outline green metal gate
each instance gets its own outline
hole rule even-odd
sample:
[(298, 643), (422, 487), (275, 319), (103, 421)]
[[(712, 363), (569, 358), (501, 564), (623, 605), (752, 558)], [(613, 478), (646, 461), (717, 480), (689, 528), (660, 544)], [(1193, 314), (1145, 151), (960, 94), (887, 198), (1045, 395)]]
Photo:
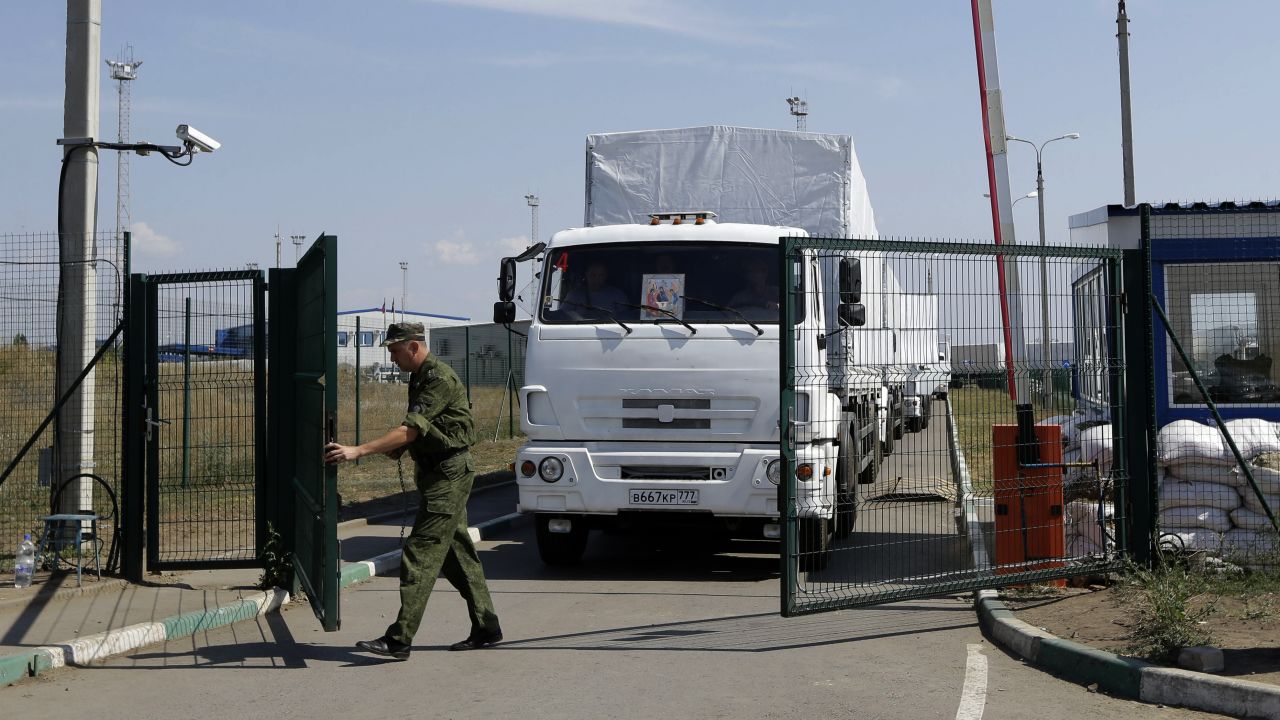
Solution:
[(337, 530), (337, 468), (323, 464), (323, 446), (336, 435), (337, 387), (336, 296), (337, 266), (336, 236), (321, 235), (298, 261), (296, 269), (273, 269), (270, 274), (272, 331), (270, 335), (271, 378), (269, 466), (278, 531), (292, 559), (296, 589), (304, 590), (326, 632), (340, 628), (339, 592), (340, 584)]
[[(784, 325), (781, 364), (783, 482), (779, 490), (783, 522), (781, 609), (786, 616), (1020, 583), (1046, 581), (1113, 570), (1145, 540), (1130, 538), (1129, 462), (1142, 456), (1145, 438), (1136, 438), (1138, 454), (1133, 456), (1126, 436), (1145, 427), (1146, 417), (1125, 418), (1124, 253), (1114, 249), (983, 245), (963, 243), (781, 238), (783, 274), (792, 282), (780, 290), (784, 318), (804, 318)], [(1088, 312), (1072, 286), (1085, 276), (1094, 279)], [(846, 289), (843, 309), (835, 300), (838, 287)], [(864, 325), (841, 327), (839, 317)]]
[(141, 380), (128, 389), (138, 393), (139, 416), (131, 419), (132, 431), (125, 444), (144, 447), (147, 565), (152, 570), (258, 566), (265, 528), (261, 491), (265, 464), (266, 361), (265, 344), (265, 282), (258, 270), (134, 275), (130, 338), (142, 348), (140, 355), (129, 348), (132, 376)]

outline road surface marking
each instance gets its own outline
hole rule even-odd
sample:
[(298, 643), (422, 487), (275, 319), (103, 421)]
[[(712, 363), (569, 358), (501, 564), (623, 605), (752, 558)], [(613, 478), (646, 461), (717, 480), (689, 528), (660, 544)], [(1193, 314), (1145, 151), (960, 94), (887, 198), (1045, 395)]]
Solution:
[(955, 718), (959, 720), (980, 720), (983, 715), (987, 690), (987, 659), (981, 652), (981, 644), (967, 644), (968, 653), (966, 662), (965, 679), (959, 706)]

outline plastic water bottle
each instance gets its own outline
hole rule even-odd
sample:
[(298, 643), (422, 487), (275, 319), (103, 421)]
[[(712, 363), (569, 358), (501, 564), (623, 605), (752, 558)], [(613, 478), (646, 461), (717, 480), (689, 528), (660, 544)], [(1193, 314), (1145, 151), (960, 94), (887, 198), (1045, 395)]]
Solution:
[(15, 579), (14, 583), (16, 588), (25, 588), (31, 586), (34, 569), (36, 549), (28, 532), (18, 549), (15, 565)]

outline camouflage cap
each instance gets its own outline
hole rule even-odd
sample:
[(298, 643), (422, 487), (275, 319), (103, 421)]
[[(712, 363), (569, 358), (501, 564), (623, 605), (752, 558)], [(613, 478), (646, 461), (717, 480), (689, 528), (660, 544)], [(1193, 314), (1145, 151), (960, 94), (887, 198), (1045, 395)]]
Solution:
[(425, 341), (424, 327), (422, 323), (412, 322), (404, 322), (400, 323), (393, 323), (388, 327), (382, 346), (388, 346), (395, 343), (412, 340), (421, 341)]

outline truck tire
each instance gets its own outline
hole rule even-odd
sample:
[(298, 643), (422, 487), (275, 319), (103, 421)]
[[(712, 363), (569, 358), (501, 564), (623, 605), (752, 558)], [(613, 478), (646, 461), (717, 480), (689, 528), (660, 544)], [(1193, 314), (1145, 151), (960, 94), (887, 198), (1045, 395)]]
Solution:
[(535, 517), (536, 537), (539, 554), (544, 564), (551, 566), (561, 566), (578, 564), (585, 550), (588, 534), (588, 530), (582, 517), (572, 518), (572, 524), (570, 533), (554, 533), (549, 530), (548, 522), (558, 516), (538, 513)]
[(906, 431), (910, 433), (919, 433), (923, 426), (921, 417), (914, 417), (906, 419)]
[(922, 409), (922, 415), (919, 424), (921, 429), (928, 429), (932, 413), (931, 408), (932, 403), (929, 396), (925, 396)]
[(830, 524), (827, 518), (818, 518), (806, 517), (798, 520), (799, 570), (806, 572), (822, 571), (827, 565), (830, 552)]
[(886, 434), (881, 438), (882, 456), (885, 457), (891, 456), (894, 450), (894, 440), (900, 436), (900, 429), (896, 426), (897, 418), (893, 410), (892, 405), (889, 406), (885, 423)]

